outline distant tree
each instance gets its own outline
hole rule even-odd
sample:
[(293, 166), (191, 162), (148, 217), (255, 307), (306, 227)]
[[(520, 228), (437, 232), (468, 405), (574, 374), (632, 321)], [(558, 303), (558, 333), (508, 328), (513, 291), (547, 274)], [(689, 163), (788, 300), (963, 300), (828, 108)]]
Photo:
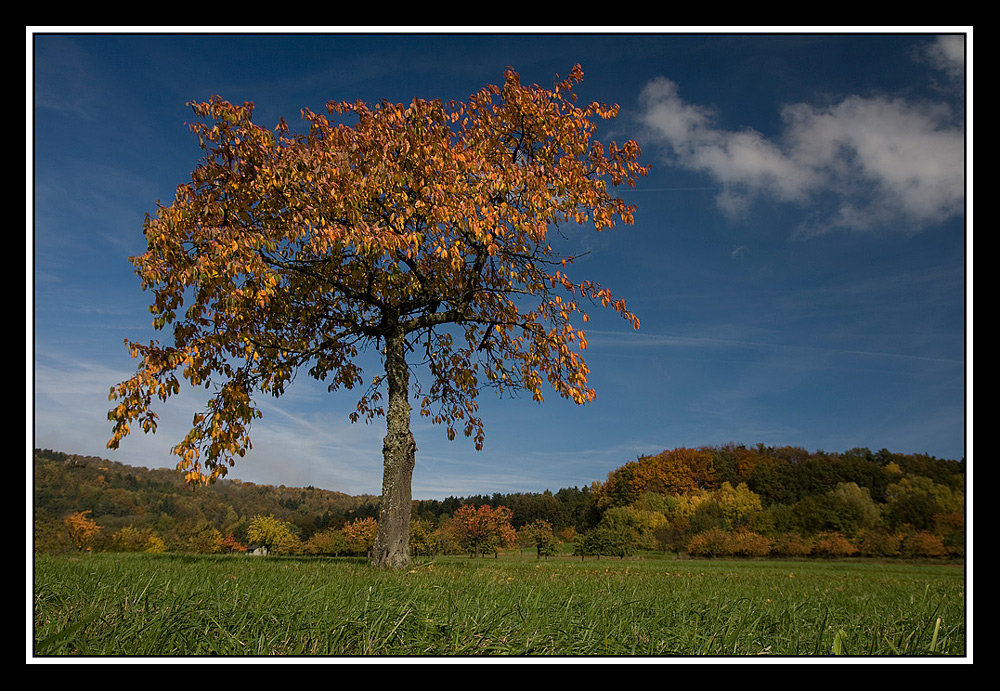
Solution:
[(929, 531), (917, 531), (903, 539), (901, 546), (901, 553), (905, 556), (913, 558), (932, 558), (943, 557), (947, 555), (947, 551), (941, 538)]
[(343, 531), (348, 549), (351, 553), (369, 555), (375, 543), (378, 532), (378, 525), (376, 519), (369, 517), (363, 517), (349, 522), (343, 527)]
[(691, 556), (716, 557), (730, 555), (734, 552), (734, 535), (721, 527), (713, 527), (696, 534), (688, 541), (687, 551)]
[(613, 556), (623, 559), (636, 553), (638, 537), (636, 530), (624, 523), (612, 524), (600, 524), (577, 539), (574, 545), (574, 554), (583, 558), (587, 556)]
[(741, 557), (758, 558), (768, 556), (772, 549), (773, 542), (770, 538), (750, 530), (740, 529), (735, 532), (731, 550), (733, 556)]
[(687, 517), (689, 534), (694, 535), (712, 529), (723, 531), (728, 531), (730, 527), (725, 510), (710, 493), (706, 493), (704, 500), (698, 502), (694, 505), (694, 509)]
[(78, 551), (83, 551), (90, 550), (94, 540), (101, 530), (101, 526), (87, 516), (91, 513), (90, 509), (85, 511), (75, 512), (64, 517), (63, 521), (71, 542), (72, 542)]
[(935, 527), (939, 515), (956, 513), (963, 514), (965, 505), (964, 493), (933, 481), (927, 477), (908, 475), (891, 484), (886, 490), (887, 500), (883, 513), (886, 524), (894, 528), (909, 526), (916, 530), (932, 531)]
[[(595, 398), (581, 354), (587, 340), (572, 320), (587, 321), (585, 302), (612, 308), (638, 329), (638, 319), (604, 287), (566, 273), (574, 258), (552, 248), (550, 230), (560, 224), (593, 225), (598, 231), (632, 221), (633, 208), (609, 193), (609, 186), (631, 185), (643, 174), (636, 142), (603, 144), (593, 139), (597, 121), (615, 117), (619, 108), (595, 102), (578, 108), (573, 88), (584, 76), (578, 65), (551, 89), (526, 85), (509, 69), (502, 87), (488, 86), (460, 104), (416, 99), (409, 104), (328, 103), (328, 117), (303, 109), (309, 132), (294, 136), (282, 120), (273, 132), (252, 122), (253, 103), (237, 106), (218, 98), (190, 105), (201, 120), (191, 126), (206, 154), (187, 184), (179, 185), (173, 202), (145, 220), (146, 252), (133, 259), (144, 288), (153, 290), (153, 327), (172, 328), (171, 344), (127, 342), (129, 353), (139, 361), (137, 374), (111, 389), (113, 434), (108, 446), (116, 448), (133, 427), (152, 433), (158, 425), (151, 403), (178, 394), (182, 378), (215, 391), (203, 412), (195, 414), (190, 431), (173, 449), (189, 482), (213, 482), (250, 449), (249, 427), (261, 413), (253, 398), (258, 394), (280, 396), (300, 370), (335, 390), (368, 387), (351, 419), (386, 416), (382, 501), (373, 564), (398, 568), (407, 564), (412, 474), (417, 449), (410, 429), (411, 399), (419, 402), (420, 413), (445, 426), (450, 439), (461, 429), (481, 449), (485, 435), (476, 400), (483, 386), (504, 393), (521, 388), (542, 402), (545, 381), (561, 396), (581, 404)], [(364, 377), (357, 355), (370, 346), (383, 358), (383, 375)], [(411, 376), (409, 356), (421, 359), (430, 375), (425, 384)]]
[(222, 541), (221, 545), (222, 551), (229, 552), (246, 552), (247, 548), (236, 540), (232, 532), (229, 532)]
[(901, 535), (881, 528), (869, 530), (862, 530), (855, 538), (860, 554), (869, 557), (891, 557), (899, 555), (902, 541)]
[(275, 554), (284, 555), (300, 555), (304, 553), (304, 544), (298, 534), (290, 531), (281, 537), (278, 542), (274, 545), (273, 550)]
[(551, 524), (547, 520), (539, 519), (522, 527), (518, 532), (518, 541), (523, 545), (536, 548), (536, 559), (545, 556), (551, 556), (557, 553), (559, 542), (553, 532)]
[(112, 544), (115, 551), (128, 552), (142, 552), (157, 553), (164, 552), (166, 548), (164, 541), (157, 536), (150, 528), (139, 529), (130, 524), (122, 527), (112, 535)]
[(437, 546), (437, 542), (435, 536), (435, 526), (429, 521), (420, 517), (411, 519), (409, 545), (412, 555), (418, 555), (429, 556), (435, 553)]
[(76, 548), (71, 542), (65, 524), (62, 520), (35, 518), (33, 525), (33, 547), (35, 552), (46, 554), (52, 554), (64, 552)]
[(814, 544), (814, 539), (795, 533), (783, 533), (774, 539), (771, 546), (771, 554), (776, 556), (791, 557), (807, 557), (813, 552)]
[(800, 497), (792, 466), (769, 455), (758, 447), (758, 457), (755, 463), (747, 481), (748, 487), (760, 496), (766, 504), (792, 504)]
[(458, 541), (458, 533), (455, 528), (454, 521), (450, 516), (439, 523), (432, 535), (433, 545), (431, 554), (442, 554), (446, 555), (455, 554), (461, 554), (464, 550)]
[(214, 554), (222, 551), (224, 539), (219, 530), (204, 522), (188, 533), (186, 537), (186, 550), (192, 552), (202, 554)]
[(837, 485), (835, 489), (828, 493), (826, 500), (829, 506), (829, 512), (828, 527), (844, 534), (849, 538), (853, 538), (862, 531), (875, 529), (881, 522), (881, 512), (871, 496), (869, 490), (853, 482), (842, 482)]
[(334, 528), (327, 528), (313, 534), (305, 543), (303, 547), (305, 553), (317, 556), (334, 556), (346, 553), (348, 549), (346, 538), (342, 530)]
[(813, 544), (813, 554), (818, 556), (834, 558), (851, 556), (857, 553), (858, 549), (844, 536), (837, 531), (819, 534)]
[(663, 495), (651, 492), (645, 492), (637, 500), (630, 505), (637, 510), (654, 512), (667, 517), (673, 514), (680, 502), (678, 498), (672, 495)]
[(608, 480), (601, 486), (598, 503), (602, 508), (630, 505), (644, 493), (649, 492), (660, 494), (683, 495), (717, 488), (712, 452), (702, 449), (677, 448), (654, 456), (644, 456), (609, 473)]
[(567, 525), (572, 527), (578, 532), (585, 531), (595, 525), (599, 519), (599, 510), (596, 503), (594, 490), (589, 486), (559, 489), (554, 495), (562, 507), (562, 514)]
[(750, 490), (746, 483), (739, 483), (734, 487), (730, 482), (723, 482), (717, 491), (713, 491), (713, 499), (720, 507), (728, 528), (735, 531), (742, 529), (747, 529), (753, 525), (755, 518), (764, 510), (760, 496)]
[(275, 518), (272, 513), (267, 515), (257, 515), (252, 518), (247, 533), (247, 538), (251, 545), (262, 545), (274, 552), (282, 542), (288, 543), (288, 538), (293, 535), (292, 529), (289, 523)]
[(167, 547), (165, 541), (155, 534), (151, 534), (149, 537), (146, 549), (144, 551), (151, 553), (162, 553), (167, 551)]
[(500, 506), (494, 508), (487, 504), (476, 507), (470, 504), (465, 504), (456, 511), (449, 524), (457, 543), (474, 557), (487, 553), (495, 553), (500, 549), (514, 545), (516, 539), (516, 533), (510, 522), (513, 513), (508, 507)]
[(512, 512), (512, 524), (516, 526), (523, 526), (539, 520), (544, 520), (553, 526), (564, 524), (564, 512), (563, 507), (557, 498), (548, 491), (542, 493), (523, 493), (505, 496), (496, 501), (491, 501), (492, 505), (502, 504), (508, 506)]
[(935, 515), (935, 525), (933, 533), (941, 538), (946, 549), (952, 556), (964, 556), (966, 539), (965, 526), (965, 517), (964, 512), (956, 511), (943, 511)]
[(621, 535), (630, 535), (635, 549), (655, 549), (657, 545), (655, 533), (668, 522), (664, 514), (657, 511), (641, 508), (639, 502), (623, 507), (612, 507), (605, 512), (597, 527), (607, 528), (612, 534)]

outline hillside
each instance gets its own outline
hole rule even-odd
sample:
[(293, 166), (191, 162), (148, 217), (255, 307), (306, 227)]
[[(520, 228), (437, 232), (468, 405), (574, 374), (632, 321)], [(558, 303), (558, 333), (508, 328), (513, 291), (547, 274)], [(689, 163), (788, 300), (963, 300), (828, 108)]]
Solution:
[[(639, 458), (611, 471), (604, 483), (561, 489), (557, 492), (498, 494), (413, 502), (413, 515), (432, 529), (464, 503), (509, 506), (514, 528), (542, 519), (563, 535), (584, 535), (598, 527), (621, 526), (644, 537), (638, 542), (649, 548), (686, 550), (694, 537), (709, 531), (758, 535), (773, 545), (791, 535), (813, 538), (834, 534), (859, 543), (874, 536), (894, 544), (914, 535), (932, 536), (937, 551), (960, 557), (965, 549), (965, 462), (857, 448), (843, 453), (810, 452), (797, 447), (752, 447), (730, 444), (719, 447), (681, 448)], [(134, 467), (99, 458), (35, 449), (33, 468), (35, 550), (56, 551), (67, 548), (63, 518), (82, 511), (99, 526), (103, 541), (127, 526), (159, 536), (168, 549), (184, 551), (205, 531), (217, 531), (243, 543), (250, 522), (256, 515), (270, 515), (291, 525), (303, 541), (326, 529), (339, 529), (355, 519), (378, 516), (378, 496), (355, 496), (324, 489), (261, 485), (226, 478), (211, 486), (189, 486), (175, 470)]]
[(349, 519), (377, 515), (377, 496), (356, 496), (312, 487), (298, 488), (264, 485), (225, 478), (210, 486), (190, 486), (174, 469), (134, 467), (97, 457), (73, 455), (57, 451), (35, 449), (33, 465), (34, 513), (37, 540), (47, 538), (39, 526), (60, 525), (63, 515), (90, 510), (89, 516), (100, 524), (104, 533), (110, 534), (127, 525), (154, 530), (158, 535), (172, 537), (175, 543), (184, 536), (210, 525), (224, 534), (243, 534), (251, 518), (258, 514), (268, 514), (293, 523), (306, 534), (329, 527), (339, 527)]

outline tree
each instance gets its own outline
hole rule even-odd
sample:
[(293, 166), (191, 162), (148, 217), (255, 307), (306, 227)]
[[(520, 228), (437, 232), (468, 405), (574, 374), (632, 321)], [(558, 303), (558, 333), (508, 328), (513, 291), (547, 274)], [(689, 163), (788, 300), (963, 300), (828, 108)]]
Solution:
[(290, 524), (280, 520), (270, 515), (255, 515), (251, 521), (247, 533), (247, 539), (252, 544), (263, 545), (273, 552), (282, 542), (287, 543), (289, 538), (293, 533)]
[(717, 487), (712, 453), (702, 449), (677, 448), (654, 456), (644, 456), (609, 473), (608, 480), (601, 488), (598, 504), (603, 508), (628, 505), (634, 502), (644, 493), (650, 492), (660, 494), (679, 495), (694, 494)]
[(735, 488), (728, 482), (723, 482), (718, 490), (713, 493), (714, 500), (720, 506), (729, 529), (736, 530), (753, 525), (755, 517), (763, 511), (762, 501), (758, 495), (751, 491), (745, 483), (739, 483)]
[(87, 515), (91, 513), (90, 509), (85, 511), (75, 512), (64, 517), (63, 521), (71, 541), (79, 551), (91, 550), (92, 542), (101, 530), (101, 526)]
[(904, 555), (911, 557), (941, 557), (946, 556), (947, 552), (941, 538), (928, 531), (918, 531), (913, 534), (906, 537), (903, 541), (901, 546), (901, 550)]
[(690, 555), (711, 557), (731, 555), (734, 550), (735, 539), (733, 534), (720, 527), (712, 527), (697, 534), (690, 539), (687, 545), (687, 550)]
[(369, 554), (375, 543), (378, 532), (378, 527), (376, 519), (369, 517), (356, 519), (346, 524), (342, 530), (349, 551), (355, 554)]
[(505, 506), (492, 507), (486, 503), (478, 507), (464, 503), (454, 514), (449, 523), (456, 541), (460, 546), (470, 552), (471, 556), (477, 557), (488, 552), (496, 553), (499, 549), (513, 545), (516, 540), (516, 533), (510, 522), (512, 515), (511, 510)]
[(206, 522), (196, 527), (187, 534), (187, 549), (194, 553), (209, 554), (213, 554), (222, 551), (223, 547), (224, 539), (219, 530), (213, 527)]
[[(328, 117), (303, 109), (309, 132), (293, 136), (283, 120), (271, 131), (252, 122), (253, 103), (237, 106), (218, 98), (189, 104), (202, 120), (190, 125), (206, 154), (186, 185), (179, 185), (174, 201), (144, 222), (147, 251), (132, 259), (144, 289), (152, 290), (153, 327), (172, 330), (173, 344), (125, 342), (138, 367), (135, 375), (111, 389), (113, 434), (107, 445), (115, 449), (135, 424), (147, 433), (157, 429), (153, 398), (164, 401), (179, 392), (181, 380), (214, 389), (204, 411), (195, 414), (189, 434), (172, 449), (189, 482), (213, 482), (251, 448), (249, 425), (262, 414), (253, 399), (258, 393), (280, 396), (299, 371), (327, 384), (329, 391), (367, 387), (350, 419), (385, 417), (383, 489), (373, 564), (394, 567), (406, 565), (411, 481), (417, 447), (410, 429), (411, 399), (453, 439), (459, 428), (482, 449), (485, 430), (475, 401), (483, 386), (504, 394), (520, 388), (542, 402), (545, 380), (561, 396), (583, 405), (595, 397), (581, 353), (587, 342), (574, 320), (587, 321), (586, 303), (610, 307), (638, 329), (638, 319), (604, 287), (566, 272), (575, 257), (551, 246), (554, 227), (591, 224), (598, 230), (632, 222), (633, 208), (608, 192), (609, 185), (631, 185), (649, 169), (639, 165), (636, 142), (602, 144), (593, 138), (598, 120), (615, 118), (618, 108), (595, 102), (578, 108), (573, 90), (584, 74), (578, 65), (551, 89), (522, 85), (516, 72), (508, 69), (503, 87), (488, 86), (461, 103), (415, 99), (409, 104), (328, 102)], [(357, 356), (371, 346), (380, 354), (382, 373), (366, 379)], [(410, 353), (430, 372), (426, 382), (411, 376)]]
[(635, 548), (648, 549), (653, 549), (657, 547), (656, 533), (657, 529), (664, 527), (669, 523), (665, 515), (656, 511), (645, 509), (636, 504), (623, 507), (612, 507), (605, 512), (598, 525), (599, 528), (606, 528), (612, 533), (618, 535), (631, 535)]
[(139, 529), (131, 525), (126, 525), (114, 533), (112, 537), (112, 545), (115, 550), (123, 552), (139, 552), (160, 553), (166, 551), (166, 546), (162, 539), (155, 535), (151, 528)]
[(955, 491), (926, 477), (916, 476), (907, 476), (887, 487), (887, 502), (883, 510), (885, 521), (890, 527), (897, 528), (908, 525), (917, 530), (931, 530), (935, 527), (936, 517), (943, 514), (964, 513), (964, 492)]
[(813, 554), (826, 557), (844, 557), (854, 555), (858, 550), (848, 539), (838, 532), (834, 531), (820, 534), (815, 541), (813, 548)]
[(342, 530), (334, 528), (327, 528), (313, 534), (305, 543), (303, 548), (306, 554), (328, 556), (338, 555), (346, 552), (348, 548), (346, 538)]
[(435, 533), (435, 527), (430, 521), (417, 517), (411, 520), (410, 529), (409, 546), (412, 555), (433, 555), (437, 547)]
[(232, 532), (229, 532), (222, 541), (221, 546), (222, 551), (227, 552), (233, 552), (246, 553), (247, 547), (236, 540)]
[(574, 555), (580, 555), (581, 559), (587, 555), (604, 556), (617, 556), (621, 559), (634, 554), (637, 548), (638, 534), (634, 528), (624, 523), (617, 523), (613, 525), (602, 523), (579, 538), (574, 545)]
[(537, 519), (532, 522), (523, 526), (518, 532), (518, 541), (523, 545), (536, 548), (536, 558), (551, 556), (557, 554), (559, 541), (554, 534), (551, 523), (543, 519)]
[(835, 489), (828, 493), (824, 499), (830, 507), (833, 520), (827, 523), (833, 523), (832, 527), (850, 538), (856, 537), (859, 533), (877, 528), (881, 522), (881, 516), (879, 508), (872, 499), (870, 491), (864, 487), (859, 487), (855, 482), (844, 482), (837, 485)]
[(774, 540), (772, 547), (772, 553), (778, 556), (793, 557), (806, 557), (810, 555), (814, 548), (814, 539), (795, 533), (783, 533)]

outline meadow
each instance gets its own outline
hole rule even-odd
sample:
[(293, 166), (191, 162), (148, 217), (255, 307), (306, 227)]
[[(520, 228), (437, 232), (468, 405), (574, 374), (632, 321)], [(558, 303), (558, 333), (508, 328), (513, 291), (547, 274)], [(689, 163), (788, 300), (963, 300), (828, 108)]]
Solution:
[(529, 555), (488, 558), (450, 557), (420, 560), (405, 572), (376, 571), (358, 559), (93, 553), (69, 556), (34, 556), (34, 656), (561, 656), (966, 656), (965, 575), (963, 566), (855, 561), (681, 560), (663, 558), (582, 560), (566, 557), (538, 560)]

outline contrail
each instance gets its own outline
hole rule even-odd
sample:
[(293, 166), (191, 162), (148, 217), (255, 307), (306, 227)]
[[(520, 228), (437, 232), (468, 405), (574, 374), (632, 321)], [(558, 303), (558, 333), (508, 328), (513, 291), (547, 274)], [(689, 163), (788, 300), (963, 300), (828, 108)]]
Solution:
[(674, 345), (693, 347), (703, 345), (750, 348), (765, 350), (779, 350), (828, 353), (874, 357), (882, 357), (905, 360), (934, 362), (952, 364), (964, 364), (965, 360), (885, 352), (833, 348), (814, 346), (781, 344), (729, 339), (723, 339), (704, 337), (672, 336), (661, 334), (634, 334), (626, 332), (597, 330), (586, 331), (589, 340), (592, 344), (596, 341), (592, 336), (610, 338), (623, 345), (627, 342), (631, 345), (653, 347)]
[(714, 186), (716, 187), (683, 187), (661, 188), (629, 188), (625, 191), (644, 192), (671, 192), (694, 191), (712, 191), (726, 189), (723, 187)]

